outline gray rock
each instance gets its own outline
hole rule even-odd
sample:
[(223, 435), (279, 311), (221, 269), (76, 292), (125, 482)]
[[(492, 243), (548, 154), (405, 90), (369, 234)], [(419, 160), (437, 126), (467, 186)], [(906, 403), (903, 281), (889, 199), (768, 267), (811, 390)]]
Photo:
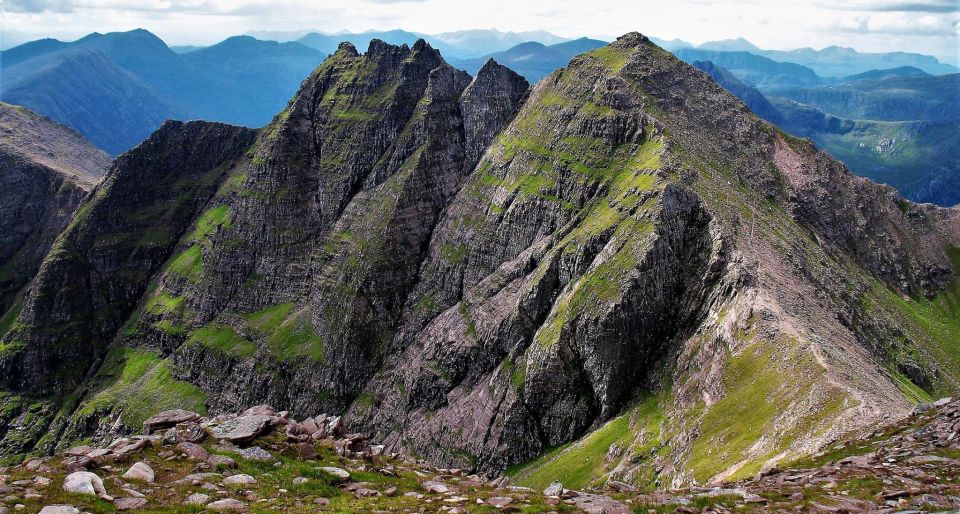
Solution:
[(274, 460), (273, 455), (259, 446), (253, 446), (248, 448), (238, 449), (237, 453), (242, 457), (249, 460), (264, 461), (269, 461)]
[(341, 481), (345, 481), (349, 480), (351, 476), (349, 472), (341, 468), (337, 467), (327, 466), (329, 467), (320, 467), (319, 470), (332, 476), (336, 478)]
[(144, 462), (136, 462), (129, 470), (123, 474), (123, 478), (127, 480), (134, 480), (152, 483), (155, 479), (155, 474), (153, 469)]
[(50, 505), (42, 508), (39, 512), (39, 514), (79, 514), (80, 510), (75, 507), (68, 505)]
[(433, 494), (443, 494), (449, 492), (450, 488), (445, 484), (440, 482), (432, 481), (427, 481), (422, 484), (423, 489), (427, 492)]
[(257, 480), (253, 476), (246, 474), (238, 474), (226, 477), (221, 483), (226, 486), (239, 485), (252, 485), (257, 483)]
[(238, 463), (232, 458), (227, 456), (221, 455), (212, 455), (207, 459), (207, 463), (214, 467), (231, 468), (236, 468)]
[(256, 415), (242, 416), (226, 421), (209, 429), (210, 435), (216, 439), (238, 443), (247, 442), (263, 434), (270, 426), (273, 417), (267, 415), (257, 414)]
[(113, 501), (116, 509), (122, 511), (139, 509), (145, 506), (149, 502), (144, 498), (131, 497), (127, 498), (119, 498)]
[(194, 493), (189, 496), (184, 500), (184, 504), (189, 505), (204, 505), (208, 503), (210, 496), (202, 493)]
[(78, 471), (67, 475), (64, 480), (63, 490), (67, 492), (92, 495), (98, 496), (105, 499), (112, 500), (106, 492), (102, 479), (94, 473), (85, 471)]
[(484, 503), (491, 506), (495, 508), (501, 509), (510, 505), (514, 503), (514, 499), (509, 497), (491, 497), (484, 500)]
[(161, 412), (156, 415), (149, 418), (143, 423), (144, 429), (148, 433), (161, 429), (170, 428), (175, 426), (180, 423), (193, 422), (198, 422), (202, 417), (197, 413), (181, 409), (175, 409)]
[(239, 500), (229, 498), (227, 499), (223, 499), (212, 502), (206, 505), (207, 509), (215, 511), (243, 511), (247, 510), (247, 505)]
[(562, 483), (554, 480), (543, 492), (543, 496), (553, 496), (558, 497), (562, 495), (564, 489)]
[(191, 460), (206, 461), (210, 456), (208, 451), (198, 444), (186, 442), (182, 442), (176, 445), (176, 451), (182, 454)]

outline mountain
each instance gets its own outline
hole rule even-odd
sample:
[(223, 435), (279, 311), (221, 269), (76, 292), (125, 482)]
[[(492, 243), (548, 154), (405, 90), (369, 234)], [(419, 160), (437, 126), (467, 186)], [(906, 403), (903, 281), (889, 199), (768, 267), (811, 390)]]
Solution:
[(0, 331), (8, 331), (15, 315), (11, 306), (16, 303), (22, 289), (37, 271), (42, 260), (58, 235), (66, 226), (77, 207), (106, 172), (110, 162), (109, 156), (94, 147), (75, 132), (20, 107), (0, 103), (0, 215), (0, 320)]
[[(392, 452), (491, 476), (508, 470), (522, 486), (563, 474), (568, 489), (620, 480), (629, 487), (679, 486), (740, 479), (811, 455), (844, 435), (908, 416), (916, 403), (958, 390), (959, 379), (960, 210), (913, 204), (890, 189), (857, 177), (808, 141), (787, 137), (706, 76), (635, 32), (575, 58), (530, 88), (523, 77), (489, 60), (473, 79), (449, 65), (424, 40), (404, 47), (373, 40), (364, 55), (345, 43), (314, 71), (272, 123), (259, 131), (207, 122), (170, 122), (120, 159), (48, 253), (0, 344), (0, 449), (5, 456), (67, 448), (75, 440), (98, 445), (138, 430), (158, 411), (180, 407), (215, 416), (267, 402), (297, 418), (332, 413), (345, 433), (363, 433)], [(260, 407), (222, 429), (257, 429), (275, 421)], [(285, 475), (290, 453), (280, 467), (259, 463), (260, 469)], [(126, 438), (113, 449), (148, 445)]]
[[(366, 48), (374, 40), (380, 40), (397, 46), (405, 44), (411, 46), (417, 41), (426, 37), (423, 35), (399, 29), (384, 31), (370, 31), (359, 33), (342, 32), (335, 34), (328, 34), (315, 32), (304, 35), (297, 42), (326, 54), (334, 53), (341, 42), (348, 42), (359, 48)], [(439, 48), (445, 48), (449, 47), (443, 41), (436, 38), (427, 36), (431, 43)]]
[(782, 115), (759, 90), (742, 82), (729, 71), (708, 61), (695, 61), (692, 66), (706, 73), (718, 84), (742, 101), (759, 117), (771, 123), (780, 126), (783, 122)]
[[(875, 81), (862, 79), (853, 83), (787, 90), (787, 95), (815, 104), (820, 108), (778, 96), (765, 97), (760, 91), (741, 82), (730, 72), (709, 62), (694, 62), (694, 67), (700, 69), (746, 104), (754, 113), (793, 135), (809, 138), (843, 162), (856, 174), (893, 186), (906, 197), (914, 201), (950, 206), (960, 204), (960, 190), (957, 179), (960, 174), (960, 162), (952, 150), (959, 143), (957, 130), (960, 126), (960, 117), (955, 116), (950, 97), (934, 94), (950, 76), (938, 77), (906, 73), (940, 83), (932, 86), (910, 88), (905, 86), (881, 85), (889, 80)], [(829, 114), (820, 109), (829, 109), (863, 117), (859, 119), (849, 119)], [(902, 74), (884, 75), (892, 82)], [(893, 121), (875, 121), (890, 116)], [(932, 119), (911, 119), (925, 115)]]
[(550, 46), (571, 40), (543, 31), (527, 31), (517, 32), (509, 31), (505, 32), (494, 29), (476, 29), (432, 34), (431, 39), (438, 40), (455, 50), (456, 54), (449, 57), (475, 57), (490, 53), (503, 51), (523, 43), (536, 42)]
[(47, 53), (62, 49), (70, 44), (53, 39), (46, 38), (22, 44), (4, 51), (0, 52), (0, 63), (5, 68), (37, 56)]
[(887, 121), (922, 120), (960, 120), (960, 95), (948, 94), (952, 91), (960, 91), (960, 74), (935, 76), (925, 75), (904, 76), (900, 75), (855, 80), (826, 86), (802, 88), (793, 87), (776, 89), (771, 94), (815, 107), (827, 113), (844, 118)]
[(25, 106), (76, 130), (94, 144), (112, 154), (117, 154), (135, 145), (152, 132), (164, 119), (185, 116), (185, 110), (158, 94), (140, 78), (119, 66), (102, 53), (90, 50), (67, 50), (43, 54), (3, 69), (3, 75), (0, 81), (0, 97), (3, 101)]
[(893, 186), (906, 197), (919, 202), (927, 202), (949, 206), (960, 204), (960, 161), (953, 150), (960, 142), (960, 119), (893, 121), (852, 120), (831, 115), (808, 105), (801, 104), (785, 98), (771, 97), (771, 101), (782, 115), (782, 121), (779, 126), (792, 134), (809, 138), (846, 164), (855, 172), (872, 180)]
[(698, 49), (716, 51), (739, 52), (745, 52), (758, 53), (762, 50), (744, 38), (739, 38), (705, 42), (697, 47)]
[(178, 54), (182, 54), (187, 53), (204, 48), (204, 46), (184, 45), (178, 45), (176, 46), (171, 46), (170, 49)]
[(492, 59), (511, 68), (526, 78), (529, 82), (536, 82), (555, 70), (564, 66), (575, 56), (587, 51), (607, 45), (607, 42), (585, 38), (578, 39), (548, 46), (537, 42), (529, 42), (521, 44), (502, 52), (493, 53), (480, 58), (461, 61), (455, 61), (455, 64), (471, 73), (476, 73), (486, 61)]
[(706, 50), (696, 48), (683, 48), (674, 52), (676, 56), (688, 63), (700, 61), (709, 61), (728, 70), (742, 81), (763, 91), (787, 87), (802, 87), (820, 85), (822, 81), (813, 70), (807, 67), (788, 62), (778, 62), (766, 57), (747, 52), (738, 51), (734, 52)]
[(675, 39), (667, 40), (651, 37), (651, 40), (660, 47), (672, 52), (682, 48), (691, 48), (696, 46), (692, 44), (680, 39)]
[(922, 70), (911, 66), (903, 66), (901, 67), (886, 69), (877, 69), (845, 77), (840, 82), (848, 82), (869, 79), (882, 79), (890, 77), (922, 77), (931, 75)]
[(183, 54), (181, 58), (184, 64), (193, 70), (203, 70), (217, 79), (208, 81), (202, 96), (191, 109), (194, 117), (257, 127), (268, 123), (277, 110), (281, 108), (296, 91), (301, 81), (324, 60), (325, 55), (299, 43), (279, 43), (271, 41), (261, 41), (248, 36), (235, 36), (215, 45)]
[(558, 44), (570, 40), (544, 31), (505, 32), (495, 29), (473, 29), (428, 35), (400, 30), (380, 31), (369, 31), (361, 33), (341, 32), (333, 34), (314, 31), (301, 34), (294, 32), (287, 33), (253, 32), (249, 34), (262, 39), (274, 39), (280, 41), (289, 41), (296, 40), (310, 47), (325, 53), (333, 53), (341, 41), (347, 41), (359, 48), (366, 48), (371, 40), (378, 39), (397, 45), (406, 44), (411, 47), (420, 38), (429, 42), (436, 48), (442, 49), (449, 59), (468, 59), (477, 58), (486, 54), (503, 51), (520, 44), (530, 42), (536, 42), (546, 45)]
[(761, 54), (777, 61), (797, 63), (812, 68), (820, 77), (842, 77), (878, 69), (887, 69), (907, 66), (917, 68), (927, 73), (935, 75), (957, 73), (960, 69), (952, 65), (942, 63), (933, 56), (903, 52), (877, 53), (862, 53), (850, 48), (831, 46), (818, 51), (808, 48), (786, 51), (763, 50)]
[(77, 130), (95, 144), (113, 154), (121, 153), (140, 142), (167, 118), (201, 118), (253, 126), (266, 124), (296, 90), (301, 81), (323, 60), (324, 54), (298, 44), (261, 41), (246, 37), (233, 37), (213, 46), (179, 54), (167, 47), (164, 42), (144, 29), (121, 33), (93, 34), (71, 43), (43, 40), (2, 52), (3, 71), (0, 99), (26, 106)]

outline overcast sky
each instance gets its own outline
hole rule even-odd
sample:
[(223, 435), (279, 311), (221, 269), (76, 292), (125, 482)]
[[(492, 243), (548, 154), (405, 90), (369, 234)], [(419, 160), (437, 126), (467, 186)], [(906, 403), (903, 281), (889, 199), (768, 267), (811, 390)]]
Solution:
[(567, 37), (588, 36), (607, 40), (633, 30), (665, 39), (680, 38), (694, 43), (743, 36), (763, 48), (778, 49), (840, 45), (863, 51), (911, 51), (935, 55), (943, 61), (958, 64), (959, 0), (750, 0), (738, 2), (715, 0), (234, 0), (1, 0), (3, 48), (42, 36), (70, 40), (94, 31), (102, 32), (146, 28), (172, 44), (211, 44), (232, 35), (258, 30), (289, 30), (316, 29), (330, 32), (401, 28), (426, 34), (474, 28), (497, 28), (503, 30), (545, 30)]

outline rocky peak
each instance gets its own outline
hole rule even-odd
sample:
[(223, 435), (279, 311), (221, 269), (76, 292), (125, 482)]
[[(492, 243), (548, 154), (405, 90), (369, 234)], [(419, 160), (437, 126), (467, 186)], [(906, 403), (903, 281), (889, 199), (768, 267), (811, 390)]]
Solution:
[[(18, 404), (0, 409), (0, 417), (43, 411), (59, 441), (90, 437), (91, 427), (139, 428), (150, 409), (204, 406), (216, 415), (267, 402), (300, 415), (332, 411), (351, 429), (368, 433), (392, 450), (404, 450), (438, 463), (495, 474), (559, 446), (545, 469), (535, 460), (518, 475), (527, 484), (542, 479), (556, 462), (590, 466), (589, 480), (681, 485), (742, 478), (785, 459), (808, 454), (848, 430), (909, 413), (909, 400), (958, 387), (956, 335), (956, 213), (903, 203), (879, 186), (854, 179), (828, 156), (771, 128), (703, 74), (634, 33), (607, 47), (585, 53), (532, 87), (492, 61), (473, 79), (447, 65), (429, 45), (395, 46), (376, 41), (364, 56), (346, 45), (317, 68), (271, 125), (258, 132), (209, 124), (168, 125), (126, 157), (79, 213), (43, 266), (0, 353), (0, 376)], [(57, 398), (26, 399), (21, 392), (81, 393), (78, 407), (62, 410)], [(932, 296), (903, 296), (925, 280)], [(27, 436), (4, 438), (23, 448)]]
[(95, 147), (74, 131), (21, 107), (0, 103), (0, 321), (0, 335), (6, 330), (17, 314), (17, 303), (24, 287), (37, 271), (44, 256), (90, 189), (105, 175), (110, 164), (110, 157)]
[(101, 360), (117, 330), (138, 301), (153, 273), (167, 260), (178, 238), (218, 185), (227, 167), (251, 144), (255, 131), (216, 123), (170, 121), (132, 151), (119, 156), (106, 180), (102, 182), (51, 250), (23, 300), (17, 323), (3, 337), (4, 352), (0, 353), (1, 380), (4, 387), (33, 394), (55, 394), (71, 390), (89, 371), (90, 365)]
[(522, 104), (529, 90), (529, 84), (522, 76), (490, 59), (484, 65), (470, 84), (464, 91), (460, 101), (464, 122), (468, 156), (470, 162), (476, 163), (497, 134), (514, 115), (518, 106)]

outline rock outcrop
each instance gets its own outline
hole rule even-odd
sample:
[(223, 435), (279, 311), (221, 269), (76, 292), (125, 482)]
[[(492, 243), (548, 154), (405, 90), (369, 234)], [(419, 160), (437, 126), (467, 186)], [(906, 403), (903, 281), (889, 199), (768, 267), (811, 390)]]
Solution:
[[(890, 189), (863, 181), (810, 144), (777, 132), (715, 83), (636, 33), (580, 56), (533, 87), (492, 61), (473, 79), (448, 65), (427, 43), (396, 47), (375, 40), (363, 56), (346, 43), (314, 72), (272, 124), (258, 132), (215, 124), (170, 122), (136, 150), (121, 157), (47, 257), (0, 352), (0, 385), (27, 410), (53, 427), (38, 447), (49, 450), (85, 436), (102, 441), (149, 426), (166, 429), (164, 440), (201, 462), (200, 427), (243, 445), (279, 423), (298, 441), (297, 454), (311, 458), (310, 440), (343, 430), (369, 434), (387, 450), (415, 454), (445, 466), (496, 474), (568, 442), (548, 459), (517, 470), (520, 484), (547, 488), (564, 461), (590, 467), (571, 488), (609, 481), (622, 489), (739, 479), (819, 449), (849, 431), (909, 414), (911, 403), (960, 386), (960, 355), (956, 351), (960, 212), (907, 202)], [(261, 404), (277, 405), (290, 413), (261, 408), (195, 425), (158, 411), (177, 408), (220, 414)], [(335, 412), (291, 426), (288, 417)], [(29, 433), (17, 432), (18, 449), (37, 442)], [(248, 458), (270, 457), (268, 448), (246, 448)]]
[(75, 132), (20, 107), (0, 103), (0, 320), (0, 333), (5, 332), (16, 315), (15, 305), (22, 289), (33, 276), (54, 240), (67, 225), (76, 208), (95, 184), (104, 176), (110, 163), (110, 157), (94, 147)]

